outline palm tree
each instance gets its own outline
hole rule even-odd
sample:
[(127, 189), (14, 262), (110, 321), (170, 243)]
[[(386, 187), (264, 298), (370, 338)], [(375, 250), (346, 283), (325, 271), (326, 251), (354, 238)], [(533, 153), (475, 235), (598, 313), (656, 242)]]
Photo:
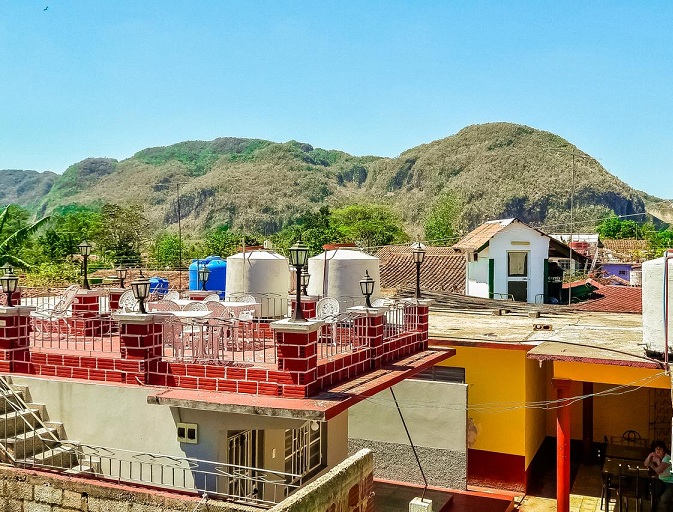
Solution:
[(6, 235), (2, 233), (16, 206), (10, 204), (4, 208), (0, 214), (0, 265), (7, 263), (18, 267), (27, 268), (31, 265), (17, 256), (18, 251), (32, 234), (36, 232), (39, 227), (49, 220), (49, 217), (44, 217), (30, 225), (22, 227)]

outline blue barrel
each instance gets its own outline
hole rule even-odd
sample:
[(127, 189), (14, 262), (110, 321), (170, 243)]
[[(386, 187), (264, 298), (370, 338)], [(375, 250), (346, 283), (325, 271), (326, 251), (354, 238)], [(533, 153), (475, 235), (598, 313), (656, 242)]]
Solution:
[(226, 282), (226, 261), (218, 256), (209, 256), (204, 259), (194, 259), (189, 267), (189, 290), (202, 290), (203, 286), (198, 276), (198, 270), (206, 266), (210, 272), (209, 278), (206, 284), (206, 290), (224, 293)]
[(155, 292), (161, 294), (165, 294), (168, 292), (169, 284), (169, 280), (159, 277), (152, 277), (149, 279), (150, 283), (150, 293)]

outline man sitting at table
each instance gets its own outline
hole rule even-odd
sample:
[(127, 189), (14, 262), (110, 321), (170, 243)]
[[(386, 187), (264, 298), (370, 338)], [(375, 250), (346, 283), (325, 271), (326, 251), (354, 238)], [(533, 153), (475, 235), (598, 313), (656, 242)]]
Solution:
[(653, 506), (652, 510), (656, 512), (668, 512), (673, 510), (673, 476), (671, 473), (671, 457), (667, 453), (665, 444), (661, 441), (655, 441), (652, 446), (654, 450), (647, 457), (644, 462), (645, 466), (649, 467), (658, 475), (658, 479), (655, 480)]

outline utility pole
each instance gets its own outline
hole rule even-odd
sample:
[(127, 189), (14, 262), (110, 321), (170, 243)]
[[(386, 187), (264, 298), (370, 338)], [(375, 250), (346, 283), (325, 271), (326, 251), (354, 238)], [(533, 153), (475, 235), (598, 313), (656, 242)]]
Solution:
[(568, 289), (568, 305), (570, 305), (572, 300), (572, 282), (574, 271), (574, 267), (572, 255), (573, 251), (574, 219), (574, 206), (575, 184), (575, 150), (573, 147), (572, 156), (572, 174), (571, 183), (570, 206), (570, 232), (569, 255), (569, 268), (571, 275), (571, 280)]
[(178, 230), (179, 244), (179, 261), (178, 265), (179, 281), (179, 290), (182, 291), (182, 264), (183, 266), (182, 248), (181, 220), (180, 190), (180, 183), (176, 181), (177, 201)]

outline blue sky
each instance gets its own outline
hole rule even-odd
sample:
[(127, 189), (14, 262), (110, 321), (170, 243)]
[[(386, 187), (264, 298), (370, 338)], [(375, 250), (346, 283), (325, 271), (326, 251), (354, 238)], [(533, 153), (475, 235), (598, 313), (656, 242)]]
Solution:
[(467, 125), (497, 121), (515, 122), (556, 133), (600, 160), (605, 168), (634, 187), (663, 198), (673, 198), (673, 1), (588, 2), (372, 1), (192, 1), (0, 0), (0, 168), (64, 171), (67, 166), (87, 157), (126, 158), (146, 147), (166, 145), (185, 140), (209, 140), (222, 136), (251, 137), (283, 142), (292, 139), (357, 155), (394, 156), (416, 145), (452, 135)]

